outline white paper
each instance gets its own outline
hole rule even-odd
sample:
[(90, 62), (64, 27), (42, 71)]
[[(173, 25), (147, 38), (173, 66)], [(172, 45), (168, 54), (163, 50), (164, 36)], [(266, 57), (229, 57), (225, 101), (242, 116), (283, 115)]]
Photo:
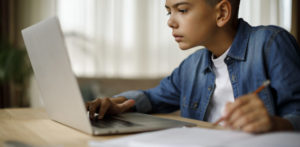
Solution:
[(215, 146), (224, 145), (235, 141), (236, 140), (241, 140), (249, 138), (254, 135), (236, 131), (228, 131), (222, 130), (224, 131), (217, 130), (198, 128), (174, 128), (171, 129), (160, 131), (144, 133), (107, 141), (103, 142), (95, 141), (90, 141), (89, 144), (92, 147), (121, 147), (119, 146), (126, 147), (184, 147), (200, 147)]
[(102, 142), (96, 141), (90, 141), (89, 144), (92, 147), (221, 147), (266, 147), (270, 146), (273, 147), (300, 147), (300, 133), (287, 132), (269, 133), (264, 134), (260, 135), (255, 135), (242, 132), (238, 131), (224, 130), (216, 130), (200, 128), (174, 128), (172, 129), (138, 134), (120, 138)]
[(229, 147), (300, 147), (300, 133), (290, 132), (279, 132), (275, 133), (270, 133), (259, 135), (256, 136), (245, 140), (232, 142), (233, 143), (226, 145)]

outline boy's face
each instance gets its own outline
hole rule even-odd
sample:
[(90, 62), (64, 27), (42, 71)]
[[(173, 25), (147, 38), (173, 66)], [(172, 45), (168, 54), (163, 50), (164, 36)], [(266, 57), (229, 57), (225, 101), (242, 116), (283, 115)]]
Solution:
[(208, 44), (212, 43), (213, 38), (217, 28), (215, 12), (214, 8), (212, 7), (203, 0), (166, 0), (165, 4), (169, 15), (168, 26), (172, 28), (172, 34), (182, 50), (185, 50), (199, 45), (204, 46)]

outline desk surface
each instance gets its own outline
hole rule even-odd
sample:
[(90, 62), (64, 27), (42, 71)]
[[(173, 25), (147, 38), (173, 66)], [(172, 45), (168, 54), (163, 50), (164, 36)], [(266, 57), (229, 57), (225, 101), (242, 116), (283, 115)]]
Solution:
[[(121, 135), (99, 136), (92, 136), (68, 127), (56, 122), (49, 119), (44, 109), (22, 108), (14, 109), (0, 109), (0, 146), (2, 146), (4, 142), (9, 140), (18, 141), (29, 144), (38, 146), (43, 145), (55, 145), (67, 147), (70, 146), (82, 146), (80, 147), (88, 146), (88, 141), (93, 140), (107, 140), (119, 137), (130, 135), (131, 134)], [(172, 114), (158, 114), (155, 116), (172, 119), (195, 123), (199, 127), (209, 128), (213, 128), (212, 124), (206, 122), (195, 120), (183, 118), (179, 116)]]

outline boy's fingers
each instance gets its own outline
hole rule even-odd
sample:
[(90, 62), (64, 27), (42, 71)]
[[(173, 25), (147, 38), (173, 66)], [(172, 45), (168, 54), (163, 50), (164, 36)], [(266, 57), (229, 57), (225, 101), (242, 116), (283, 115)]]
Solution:
[(90, 102), (86, 102), (85, 105), (87, 111), (89, 111), (89, 108)]
[(116, 104), (118, 104), (122, 103), (128, 99), (124, 97), (115, 97), (117, 98), (112, 98), (111, 101)]
[(101, 104), (98, 114), (98, 119), (102, 119), (106, 113), (109, 108), (111, 107), (112, 103), (109, 98), (104, 98), (101, 100)]
[(247, 103), (235, 109), (232, 113), (229, 119), (228, 120), (229, 123), (233, 123), (234, 122), (240, 118), (244, 117), (245, 116), (249, 113), (254, 112), (252, 111), (256, 108), (251, 103), (250, 101), (249, 103)]
[(120, 109), (120, 113), (127, 111), (129, 109), (135, 105), (135, 101), (132, 99), (128, 99), (130, 100), (127, 100), (124, 102), (120, 104), (118, 104), (118, 106)]
[(228, 119), (230, 118), (232, 114), (235, 110), (248, 102), (248, 96), (244, 96), (242, 97), (237, 99), (232, 103), (227, 103), (225, 109), (224, 117)]
[[(92, 120), (94, 118), (94, 114), (98, 111), (98, 119), (102, 119), (103, 118), (105, 114), (109, 113), (110, 114), (118, 114), (124, 112), (134, 106), (135, 102), (134, 100), (128, 100), (124, 97), (119, 97), (117, 98), (99, 98), (94, 100), (94, 101), (86, 103), (86, 107), (89, 112), (89, 116)], [(119, 103), (121, 104), (118, 104)]]
[(259, 119), (260, 119), (259, 112), (260, 114), (259, 110), (254, 110), (256, 111), (247, 114), (239, 118), (233, 122), (232, 123), (232, 128), (236, 129), (245, 127), (246, 126), (252, 123), (253, 123)]
[(101, 100), (96, 100), (92, 102), (89, 104), (89, 115), (92, 120), (94, 117), (94, 115), (97, 109), (101, 104)]
[(251, 133), (259, 133), (266, 132), (271, 129), (271, 124), (268, 119), (260, 119), (257, 121), (249, 124), (244, 127), (243, 126), (243, 131)]

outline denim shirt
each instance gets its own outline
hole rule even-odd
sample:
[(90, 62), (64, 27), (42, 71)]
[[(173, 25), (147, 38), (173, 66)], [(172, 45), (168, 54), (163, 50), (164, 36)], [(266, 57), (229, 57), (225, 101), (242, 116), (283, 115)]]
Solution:
[[(280, 116), (290, 121), (296, 130), (300, 130), (300, 49), (295, 40), (288, 32), (281, 28), (274, 26), (263, 26), (253, 27), (240, 18), (237, 32), (233, 42), (225, 60), (227, 65), (230, 79), (232, 86), (235, 100), (241, 96), (255, 91), (268, 78), (271, 82), (270, 86), (261, 91), (258, 95), (263, 102), (270, 115)], [(151, 89), (145, 90), (130, 91), (122, 93), (116, 96), (123, 96), (129, 99), (135, 99), (136, 103), (136, 111), (144, 113), (167, 113), (180, 109), (181, 116), (199, 120), (204, 120), (209, 103), (215, 88), (215, 75), (212, 69), (211, 52), (206, 49), (200, 49), (187, 58), (173, 71), (171, 75), (163, 79), (157, 87)]]

